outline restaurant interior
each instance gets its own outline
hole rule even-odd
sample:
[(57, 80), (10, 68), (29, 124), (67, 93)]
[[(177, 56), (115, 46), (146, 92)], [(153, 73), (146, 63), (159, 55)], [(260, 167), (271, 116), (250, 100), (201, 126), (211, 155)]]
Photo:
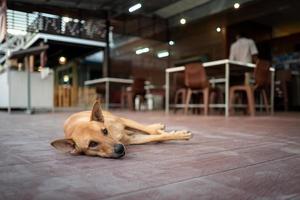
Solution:
[[(0, 199), (111, 199), (300, 199), (300, 193), (300, 137), (299, 133), (300, 127), (300, 1), (294, 0), (159, 0), (0, 0), (0, 128), (0, 151), (0, 159), (0, 179), (5, 177), (7, 181), (0, 181)], [(180, 141), (128, 147), (125, 157), (120, 161), (75, 157), (57, 152), (49, 145), (51, 140), (63, 135), (63, 122), (73, 113), (91, 109), (96, 100), (100, 100), (102, 109), (144, 124), (164, 123), (168, 130), (183, 129), (192, 133), (194, 137), (185, 143)], [(8, 145), (17, 144), (19, 148)]]
[[(8, 1), (7, 22), (8, 36), (1, 49), (2, 72), (9, 64), (12, 71), (26, 72), (24, 59), (29, 53), (17, 58), (8, 58), (6, 51), (12, 52), (18, 49), (26, 49), (48, 44), (48, 49), (34, 56), (31, 72), (41, 73), (52, 78), (45, 89), (52, 92), (47, 98), (54, 98), (44, 107), (49, 109), (62, 108), (87, 108), (96, 96), (102, 98), (106, 108), (122, 108), (149, 110), (164, 110), (168, 113), (170, 109), (178, 111), (190, 106), (195, 114), (204, 105), (200, 92), (194, 92), (189, 106), (185, 106), (188, 85), (185, 81), (184, 69), (173, 70), (192, 63), (203, 63), (210, 89), (208, 106), (212, 113), (225, 113), (229, 116), (229, 95), (231, 86), (247, 84), (254, 81), (252, 66), (228, 63), (230, 69), (226, 75), (226, 63), (218, 63), (217, 61), (229, 59), (231, 45), (235, 42), (237, 34), (241, 32), (254, 41), (257, 49), (256, 58), (268, 61), (271, 69), (265, 97), (259, 91), (254, 94), (255, 110), (284, 111), (298, 111), (300, 106), (299, 87), (299, 17), (297, 10), (299, 5), (298, 1), (270, 1), (274, 6), (270, 7), (266, 1), (196, 1), (192, 3), (167, 1), (153, 2), (144, 2), (143, 8), (132, 12), (125, 9), (132, 5), (132, 1), (116, 2), (80, 2), (76, 4), (62, 1), (51, 2), (46, 6), (40, 3), (23, 1)], [(12, 92), (12, 97), (1, 103), (2, 109), (28, 109), (26, 93), (20, 97), (14, 97), (14, 89), (3, 89)], [(249, 107), (243, 91), (237, 91), (231, 107), (242, 111)], [(141, 85), (141, 91), (128, 97), (134, 80), (144, 79), (145, 83)], [(43, 105), (33, 103), (31, 110), (43, 108)], [(14, 102), (14, 99), (24, 99), (24, 102)], [(38, 97), (34, 95), (32, 101), (36, 102)], [(208, 62), (217, 62), (211, 65), (205, 66)], [(22, 90), (27, 90), (24, 84)], [(249, 75), (246, 81), (245, 74)], [(250, 60), (255, 65), (256, 61)]]

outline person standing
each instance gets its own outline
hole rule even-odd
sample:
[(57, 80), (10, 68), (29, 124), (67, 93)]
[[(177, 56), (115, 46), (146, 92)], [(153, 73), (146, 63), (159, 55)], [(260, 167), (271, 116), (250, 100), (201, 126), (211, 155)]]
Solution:
[(238, 33), (236, 36), (236, 42), (234, 42), (231, 46), (230, 50), (230, 54), (229, 59), (231, 60), (238, 61), (246, 63), (255, 63), (257, 58), (258, 51), (254, 41), (252, 39), (246, 38), (244, 34), (242, 33)]

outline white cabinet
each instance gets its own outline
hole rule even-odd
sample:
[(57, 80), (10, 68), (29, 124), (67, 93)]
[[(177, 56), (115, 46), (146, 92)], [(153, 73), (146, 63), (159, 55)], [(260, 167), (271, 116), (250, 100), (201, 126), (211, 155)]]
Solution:
[[(27, 72), (21, 71), (10, 71), (9, 73), (6, 71), (0, 74), (0, 108), (8, 108), (10, 103), (10, 108), (27, 108)], [(41, 74), (38, 72), (32, 72), (31, 75), (31, 107), (34, 109), (44, 108), (48, 109), (52, 109), (54, 104), (53, 102), (54, 98), (54, 83), (53, 74), (50, 74), (44, 79), (41, 78)]]

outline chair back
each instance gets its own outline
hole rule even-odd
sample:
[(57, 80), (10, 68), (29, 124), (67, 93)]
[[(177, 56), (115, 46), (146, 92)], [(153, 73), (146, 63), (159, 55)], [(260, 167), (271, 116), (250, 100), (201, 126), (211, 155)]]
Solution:
[(255, 85), (257, 88), (261, 88), (268, 87), (270, 84), (271, 79), (270, 74), (270, 62), (267, 62), (269, 61), (259, 59), (256, 64), (256, 67), (254, 71), (255, 81)]
[(143, 78), (135, 78), (132, 85), (132, 92), (135, 94), (145, 95), (146, 92), (144, 87), (145, 85), (144, 86), (145, 82), (145, 79)]
[(192, 89), (203, 89), (209, 86), (209, 82), (208, 82), (205, 70), (202, 64), (203, 63), (190, 63), (192, 64), (187, 64), (185, 67), (185, 86)]

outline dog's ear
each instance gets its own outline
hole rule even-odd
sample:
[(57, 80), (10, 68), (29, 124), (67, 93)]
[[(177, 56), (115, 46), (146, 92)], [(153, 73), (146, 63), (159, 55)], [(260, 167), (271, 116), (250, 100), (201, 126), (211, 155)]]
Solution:
[(75, 147), (75, 142), (71, 139), (60, 139), (56, 140), (52, 142), (51, 143), (52, 146), (61, 151), (66, 153), (70, 153), (74, 155), (78, 154), (78, 153)]
[(100, 100), (96, 100), (93, 106), (91, 115), (90, 120), (93, 121), (104, 122), (104, 118), (102, 112), (100, 102)]

